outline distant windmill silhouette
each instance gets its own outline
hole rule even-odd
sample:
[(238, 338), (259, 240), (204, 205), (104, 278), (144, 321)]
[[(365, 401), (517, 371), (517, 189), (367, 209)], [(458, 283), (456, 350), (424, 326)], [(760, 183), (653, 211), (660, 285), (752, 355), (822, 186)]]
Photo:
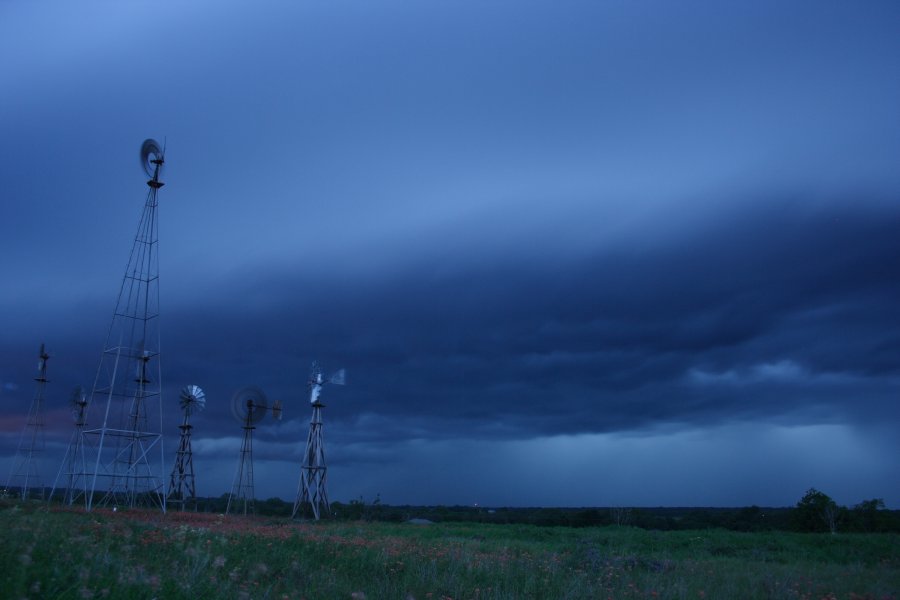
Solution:
[(257, 387), (245, 387), (233, 395), (232, 402), (232, 412), (236, 419), (242, 424), (243, 436), (238, 465), (226, 508), (226, 514), (230, 514), (233, 508), (241, 511), (245, 516), (248, 512), (255, 513), (255, 495), (253, 465), (253, 449), (252, 442), (254, 426), (263, 419), (267, 410), (271, 410), (272, 416), (275, 420), (280, 420), (282, 415), (281, 401), (275, 401), (270, 407), (264, 393)]
[(191, 415), (202, 410), (206, 404), (205, 394), (199, 386), (189, 385), (183, 388), (180, 395), (180, 405), (184, 414), (182, 423), (179, 427), (181, 434), (179, 447), (176, 453), (176, 460), (171, 474), (167, 502), (183, 511), (188, 503), (192, 503), (196, 509), (196, 499), (195, 476), (192, 457), (191, 436), (193, 427), (190, 422)]
[(84, 390), (81, 385), (74, 387), (70, 400), (72, 417), (74, 422), (75, 428), (60, 469), (54, 482), (49, 498), (52, 499), (62, 476), (66, 477), (63, 498), (64, 505), (71, 505), (84, 493), (84, 485), (83, 476), (86, 468), (82, 434), (85, 424), (86, 409), (88, 404)]
[(23, 430), (7, 483), (7, 489), (13, 485), (19, 486), (20, 497), (24, 500), (29, 498), (31, 490), (38, 490), (40, 498), (43, 499), (45, 490), (40, 476), (40, 457), (44, 449), (44, 421), (43, 410), (44, 394), (47, 380), (47, 363), (50, 355), (45, 351), (45, 347), (42, 343), (39, 352), (38, 371), (35, 381), (37, 382), (34, 396), (30, 405), (25, 426)]

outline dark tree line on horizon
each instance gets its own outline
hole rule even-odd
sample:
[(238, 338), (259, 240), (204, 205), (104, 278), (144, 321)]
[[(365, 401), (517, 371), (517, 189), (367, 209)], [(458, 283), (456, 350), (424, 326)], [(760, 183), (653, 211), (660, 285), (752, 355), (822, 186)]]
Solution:
[[(473, 522), (577, 527), (600, 526), (628, 526), (651, 530), (689, 530), (718, 528), (739, 531), (776, 531), (858, 533), (900, 532), (900, 511), (887, 509), (882, 499), (865, 500), (851, 507), (840, 506), (825, 493), (811, 487), (794, 507), (766, 507), (752, 506), (736, 508), (701, 507), (592, 507), (572, 508), (385, 505), (378, 497), (368, 502), (361, 497), (348, 503), (336, 502), (331, 503), (331, 520), (402, 522), (417, 519), (438, 522)], [(256, 513), (261, 516), (290, 517), (293, 506), (279, 497), (255, 501)], [(228, 493), (218, 497), (198, 498), (193, 511), (207, 513), (224, 513), (228, 502)], [(7, 502), (19, 496), (15, 487), (3, 492), (3, 499)], [(40, 501), (36, 495), (31, 501)]]

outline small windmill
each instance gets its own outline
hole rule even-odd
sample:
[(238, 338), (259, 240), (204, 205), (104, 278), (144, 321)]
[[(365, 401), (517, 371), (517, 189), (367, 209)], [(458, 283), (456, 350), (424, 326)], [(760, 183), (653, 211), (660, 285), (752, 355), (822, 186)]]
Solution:
[(238, 466), (232, 488), (226, 508), (226, 514), (230, 514), (233, 506), (237, 510), (238, 504), (243, 503), (241, 511), (245, 516), (248, 512), (255, 513), (254, 501), (255, 497), (253, 466), (252, 434), (255, 427), (265, 416), (266, 411), (271, 410), (272, 417), (276, 420), (280, 420), (282, 415), (282, 406), (280, 401), (276, 401), (270, 406), (263, 392), (255, 387), (245, 387), (237, 392), (232, 399), (232, 413), (241, 424), (244, 431)]
[(71, 412), (75, 427), (73, 434), (66, 452), (65, 457), (55, 481), (49, 497), (52, 499), (60, 479), (64, 473), (66, 477), (66, 485), (63, 497), (64, 504), (71, 506), (84, 491), (83, 475), (86, 471), (85, 456), (82, 440), (82, 434), (85, 424), (85, 414), (88, 403), (85, 391), (82, 386), (78, 385), (73, 389), (70, 400)]
[(38, 372), (35, 379), (37, 383), (34, 396), (29, 409), (25, 427), (22, 432), (19, 444), (7, 484), (7, 489), (12, 485), (20, 485), (20, 497), (24, 500), (28, 498), (30, 490), (37, 489), (42, 500), (44, 497), (45, 489), (41, 480), (40, 471), (40, 456), (44, 449), (44, 421), (43, 412), (44, 392), (47, 381), (47, 363), (50, 355), (45, 351), (45, 347), (42, 343), (39, 351)]
[(320, 399), (323, 386), (327, 383), (344, 385), (346, 381), (346, 370), (341, 369), (326, 379), (318, 363), (313, 362), (308, 384), (310, 391), (310, 402), (313, 409), (306, 449), (304, 454), (297, 494), (292, 513), (294, 519), (301, 507), (310, 506), (314, 519), (318, 520), (321, 514), (330, 514), (330, 508), (326, 489), (327, 469), (323, 433), (322, 410), (325, 406)]
[(180, 395), (180, 405), (184, 415), (183, 421), (179, 428), (181, 432), (180, 444), (176, 454), (176, 460), (171, 474), (167, 502), (178, 507), (182, 512), (190, 501), (196, 509), (196, 500), (195, 477), (192, 458), (191, 437), (193, 427), (190, 422), (191, 414), (203, 410), (206, 401), (204, 391), (197, 385), (188, 385), (183, 388)]

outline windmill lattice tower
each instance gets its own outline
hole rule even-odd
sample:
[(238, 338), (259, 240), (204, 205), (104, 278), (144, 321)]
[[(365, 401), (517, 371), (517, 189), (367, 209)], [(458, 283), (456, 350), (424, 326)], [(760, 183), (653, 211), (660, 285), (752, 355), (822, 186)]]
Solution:
[(196, 510), (196, 501), (195, 476), (192, 457), (191, 436), (193, 427), (190, 423), (190, 418), (193, 412), (197, 412), (203, 409), (205, 405), (205, 394), (201, 388), (195, 385), (188, 385), (182, 389), (180, 397), (180, 405), (184, 413), (183, 423), (179, 426), (181, 433), (179, 448), (176, 453), (176, 460), (170, 478), (168, 498), (167, 503), (183, 511), (187, 504), (192, 504)]
[(73, 479), (84, 483), (86, 511), (96, 506), (151, 506), (166, 510), (163, 481), (153, 473), (164, 469), (162, 429), (161, 382), (159, 323), (159, 279), (157, 201), (158, 191), (164, 184), (159, 179), (164, 160), (163, 150), (155, 140), (146, 140), (141, 147), (141, 162), (148, 177), (148, 192), (120, 290), (88, 405), (90, 423), (99, 423), (99, 427), (83, 430), (83, 443), (88, 455), (86, 470), (70, 474)]
[(54, 482), (49, 498), (53, 498), (60, 482), (60, 478), (65, 474), (66, 478), (63, 494), (63, 503), (70, 506), (84, 493), (83, 486), (77, 486), (76, 474), (86, 469), (86, 462), (82, 434), (84, 428), (87, 403), (86, 394), (80, 385), (73, 390), (71, 400), (72, 412), (75, 428), (62, 464)]
[(298, 489), (292, 512), (293, 519), (299, 511), (309, 509), (314, 519), (318, 520), (320, 516), (330, 514), (330, 507), (327, 494), (327, 469), (323, 431), (322, 409), (326, 406), (320, 400), (322, 388), (326, 383), (345, 384), (345, 370), (341, 369), (330, 378), (326, 380), (321, 369), (317, 363), (313, 364), (308, 384), (310, 389), (310, 402), (313, 409), (307, 443), (302, 464)]
[[(226, 514), (230, 514), (232, 509), (245, 515), (249, 513), (255, 514), (255, 494), (253, 464), (253, 432), (258, 422), (262, 420), (269, 407), (264, 393), (256, 387), (247, 387), (237, 392), (232, 399), (232, 412), (236, 419), (242, 424), (243, 434), (238, 465), (226, 508)], [(271, 407), (272, 416), (276, 420), (280, 420), (282, 413), (281, 402), (277, 401)]]
[(44, 423), (43, 410), (44, 394), (47, 380), (47, 364), (49, 357), (42, 343), (39, 353), (38, 373), (35, 378), (36, 384), (35, 393), (29, 408), (25, 426), (23, 430), (7, 483), (7, 490), (12, 486), (20, 486), (20, 497), (24, 500), (28, 498), (31, 490), (35, 489), (39, 490), (39, 495), (42, 500), (45, 492), (40, 473), (41, 462), (40, 458), (44, 448)]

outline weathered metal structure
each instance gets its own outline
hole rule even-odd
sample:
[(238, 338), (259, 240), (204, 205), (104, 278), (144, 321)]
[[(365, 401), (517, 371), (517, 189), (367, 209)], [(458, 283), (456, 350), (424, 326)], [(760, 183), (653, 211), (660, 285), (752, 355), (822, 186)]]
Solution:
[[(68, 477), (74, 486), (82, 486), (86, 511), (98, 506), (126, 507), (151, 506), (166, 511), (166, 497), (163, 481), (157, 474), (165, 467), (163, 450), (159, 321), (159, 266), (157, 213), (161, 171), (165, 161), (163, 149), (156, 141), (147, 139), (141, 147), (141, 162), (148, 177), (149, 188), (88, 403), (88, 425), (82, 430), (82, 443), (86, 458), (83, 470), (78, 464)], [(73, 494), (72, 503), (79, 497)]]
[(76, 474), (86, 472), (86, 460), (84, 451), (82, 433), (85, 425), (86, 409), (88, 403), (84, 389), (79, 385), (73, 390), (71, 398), (71, 412), (75, 427), (63, 461), (52, 488), (49, 496), (51, 500), (59, 488), (61, 478), (65, 475), (64, 487), (62, 488), (64, 504), (71, 505), (83, 492), (83, 485), (79, 488), (76, 478)]
[(184, 414), (182, 423), (179, 427), (181, 433), (179, 446), (176, 452), (176, 458), (170, 478), (167, 500), (168, 505), (183, 511), (186, 507), (190, 506), (196, 509), (196, 491), (191, 440), (193, 426), (190, 422), (191, 415), (203, 409), (205, 405), (205, 394), (199, 386), (189, 385), (182, 389), (180, 396), (180, 405)]
[(44, 344), (40, 346), (38, 368), (35, 391), (17, 449), (7, 483), (7, 489), (18, 486), (21, 499), (28, 499), (33, 492), (37, 491), (39, 497), (43, 500), (45, 490), (41, 476), (41, 456), (45, 448), (43, 407), (45, 388), (48, 381), (47, 376), (47, 365), (50, 355), (46, 352)]
[(239, 512), (245, 515), (249, 514), (255, 514), (255, 490), (253, 466), (253, 430), (271, 408), (272, 417), (276, 420), (280, 420), (282, 415), (282, 407), (279, 401), (274, 402), (270, 407), (264, 393), (260, 389), (253, 387), (247, 387), (238, 391), (232, 398), (232, 412), (235, 417), (242, 425), (243, 433), (238, 465), (229, 497), (226, 507), (226, 513)]
[(327, 469), (323, 429), (322, 410), (325, 406), (320, 398), (323, 387), (326, 383), (345, 384), (345, 371), (342, 369), (326, 380), (321, 369), (317, 363), (313, 363), (310, 378), (308, 383), (310, 391), (310, 403), (313, 408), (306, 448), (304, 453), (297, 493), (292, 512), (292, 518), (297, 516), (298, 512), (308, 511), (316, 521), (322, 516), (330, 514), (330, 506), (327, 494)]

